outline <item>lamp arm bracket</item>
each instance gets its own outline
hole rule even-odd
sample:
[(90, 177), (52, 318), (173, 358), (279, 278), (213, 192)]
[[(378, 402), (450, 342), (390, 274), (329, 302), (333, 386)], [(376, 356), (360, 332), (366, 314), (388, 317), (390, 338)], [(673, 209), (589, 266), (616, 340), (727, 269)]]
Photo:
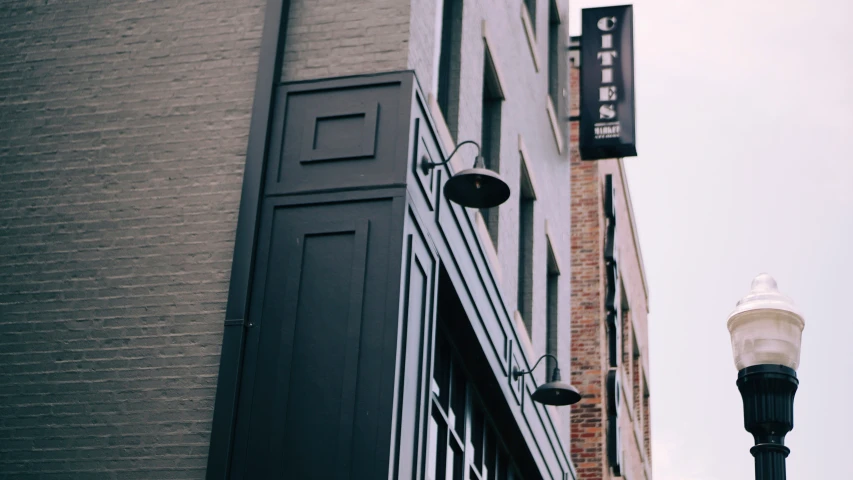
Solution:
[(554, 359), (555, 363), (559, 363), (557, 357), (551, 354), (543, 354), (537, 361), (531, 369), (526, 371), (521, 370), (516, 367), (513, 371), (512, 375), (514, 380), (516, 380), (522, 376), (528, 374), (532, 373), (538, 366), (543, 359), (547, 357)]
[(437, 163), (429, 161), (425, 155), (421, 162), (421, 167), (425, 173), (431, 169), (448, 163), (459, 149), (462, 146), (466, 144), (471, 144), (476, 145), (477, 149), (477, 158), (481, 157), (481, 149), (480, 145), (476, 142), (472, 140), (465, 140), (457, 145), (455, 148), (445, 160), (441, 162)]

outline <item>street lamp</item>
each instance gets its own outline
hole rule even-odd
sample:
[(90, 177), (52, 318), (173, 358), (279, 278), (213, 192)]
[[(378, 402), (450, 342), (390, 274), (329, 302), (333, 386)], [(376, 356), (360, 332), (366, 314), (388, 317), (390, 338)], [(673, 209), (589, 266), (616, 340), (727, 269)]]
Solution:
[(798, 383), (796, 372), (799, 362), (802, 331), (804, 327), (804, 320), (789, 298), (778, 291), (776, 282), (770, 275), (760, 274), (753, 280), (750, 292), (738, 302), (728, 321), (735, 363), (738, 373), (737, 385), (743, 399), (745, 429), (753, 435), (755, 443), (750, 452), (755, 458), (755, 480), (786, 480), (785, 460), (790, 451), (784, 444), (785, 435), (793, 429), (793, 402)]
[(580, 401), (581, 397), (580, 393), (574, 386), (564, 383), (561, 378), (556, 356), (549, 354), (544, 354), (539, 358), (534, 366), (530, 370), (524, 371), (515, 367), (512, 374), (513, 380), (517, 380), (524, 375), (531, 374), (537, 368), (539, 364), (544, 358), (549, 357), (554, 360), (555, 366), (550, 381), (537, 387), (536, 391), (530, 396), (533, 400), (546, 405), (560, 406), (571, 405)]
[(467, 140), (458, 144), (448, 157), (442, 162), (434, 163), (423, 157), (421, 167), (424, 173), (435, 167), (448, 163), (461, 146), (471, 143), (477, 147), (477, 154), (473, 168), (463, 170), (455, 174), (445, 183), (444, 190), (445, 197), (449, 200), (468, 208), (490, 208), (498, 206), (506, 201), (510, 195), (510, 188), (499, 174), (485, 167), (479, 144), (472, 140)]

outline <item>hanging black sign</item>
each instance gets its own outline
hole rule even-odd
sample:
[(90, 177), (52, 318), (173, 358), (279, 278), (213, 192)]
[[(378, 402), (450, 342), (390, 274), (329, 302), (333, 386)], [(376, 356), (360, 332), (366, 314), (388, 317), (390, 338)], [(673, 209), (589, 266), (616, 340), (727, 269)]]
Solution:
[(581, 104), (580, 119), (580, 159), (587, 160), (636, 156), (633, 55), (633, 18), (632, 5), (582, 9), (581, 68), (580, 97)]
[(621, 433), (619, 426), (619, 416), (621, 401), (620, 369), (622, 356), (622, 340), (621, 291), (618, 270), (618, 250), (615, 245), (616, 223), (616, 206), (615, 191), (613, 183), (613, 175), (607, 174), (604, 180), (604, 214), (606, 226), (606, 231), (604, 249), (604, 259), (606, 275), (605, 289), (605, 304), (609, 357), (609, 369), (607, 377), (608, 417), (607, 449), (610, 467), (615, 476), (620, 476), (623, 456)]
[(607, 378), (608, 404), (607, 441), (607, 450), (609, 463), (614, 476), (621, 476), (621, 469), (623, 461), (623, 448), (621, 436), (621, 430), (619, 427), (619, 413), (622, 402), (621, 394), (622, 388), (619, 372), (616, 368), (612, 368), (608, 371)]

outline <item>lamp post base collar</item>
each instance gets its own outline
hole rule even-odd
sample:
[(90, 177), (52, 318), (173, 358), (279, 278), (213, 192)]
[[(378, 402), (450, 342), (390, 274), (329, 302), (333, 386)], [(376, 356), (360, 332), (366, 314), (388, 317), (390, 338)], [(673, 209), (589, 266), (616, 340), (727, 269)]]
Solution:
[(783, 445), (776, 443), (761, 443), (751, 447), (750, 452), (754, 457), (766, 452), (771, 453), (781, 453), (784, 457), (788, 456), (790, 452), (789, 448)]
[(755, 365), (744, 368), (738, 371), (738, 378), (739, 380), (745, 376), (759, 374), (775, 374), (792, 377), (796, 380), (797, 378), (796, 371), (791, 368), (784, 365), (774, 364), (758, 364), (760, 365)]
[(754, 445), (750, 450), (755, 459), (755, 480), (786, 480), (786, 468), (785, 461), (790, 451), (788, 448), (783, 445), (768, 443)]

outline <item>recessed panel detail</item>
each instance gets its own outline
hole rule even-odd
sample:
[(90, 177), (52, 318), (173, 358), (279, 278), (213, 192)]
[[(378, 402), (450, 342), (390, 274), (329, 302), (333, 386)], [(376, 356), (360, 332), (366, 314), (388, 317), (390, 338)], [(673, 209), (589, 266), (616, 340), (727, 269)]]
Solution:
[(299, 163), (341, 160), (349, 160), (369, 158), (375, 156), (375, 144), (377, 120), (379, 105), (376, 101), (365, 105), (359, 101), (360, 105), (344, 106), (328, 106), (324, 109), (318, 110), (315, 117), (308, 119), (308, 126), (302, 139), (302, 146)]
[(317, 85), (307, 84), (285, 85), (281, 87), (271, 132), (265, 191), (265, 195), (300, 194), (323, 191), (371, 187), (404, 183), (406, 162), (405, 151), (409, 134), (409, 121), (401, 119), (401, 115), (408, 115), (410, 106), (400, 101), (405, 99), (399, 82), (361, 85), (342, 79)]

